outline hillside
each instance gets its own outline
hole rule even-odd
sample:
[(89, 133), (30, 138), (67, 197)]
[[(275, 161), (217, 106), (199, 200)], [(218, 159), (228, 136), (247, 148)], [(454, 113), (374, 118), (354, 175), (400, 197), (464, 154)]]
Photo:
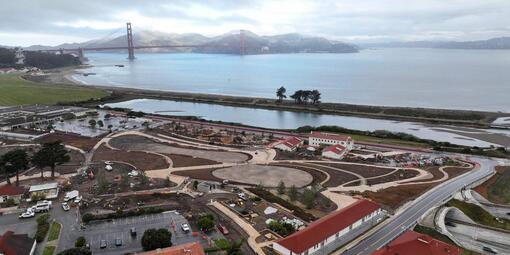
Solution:
[(364, 47), (376, 47), (391, 48), (395, 47), (406, 48), (431, 48), (454, 49), (510, 49), (510, 37), (500, 37), (486, 40), (468, 41), (419, 41), (397, 42), (370, 43), (361, 45)]
[[(271, 36), (261, 36), (248, 31), (244, 31), (244, 36), (245, 54), (262, 54), (295, 53), (305, 52), (314, 53), (354, 53), (359, 51), (357, 46), (337, 41), (330, 40), (320, 37), (312, 37), (295, 34), (287, 34)], [(239, 54), (241, 47), (239, 31), (228, 33), (218, 36), (212, 37), (208, 37), (198, 34), (172, 34), (159, 32), (145, 31), (141, 31), (133, 35), (134, 46), (175, 45), (207, 45), (207, 47), (193, 48), (161, 49), (151, 49), (143, 51), (158, 52), (187, 52), (208, 53)], [(106, 40), (93, 40), (81, 43), (64, 44), (52, 47), (36, 45), (25, 48), (28, 50), (35, 50), (55, 48), (102, 47), (106, 47), (125, 46), (127, 40), (125, 35)]]

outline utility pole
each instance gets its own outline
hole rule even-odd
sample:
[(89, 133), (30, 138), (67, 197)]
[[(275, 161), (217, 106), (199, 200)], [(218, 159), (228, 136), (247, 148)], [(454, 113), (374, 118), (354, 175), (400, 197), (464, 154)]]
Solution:
[(134, 47), (133, 42), (132, 29), (131, 24), (129, 21), (127, 24), (127, 34), (128, 52), (128, 58), (129, 60), (133, 60), (135, 59), (134, 54)]

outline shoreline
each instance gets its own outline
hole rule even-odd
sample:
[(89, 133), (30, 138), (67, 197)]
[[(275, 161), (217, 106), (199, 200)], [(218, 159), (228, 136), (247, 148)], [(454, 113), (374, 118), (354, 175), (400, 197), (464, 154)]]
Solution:
[(30, 76), (24, 78), (37, 82), (63, 84), (71, 86), (91, 87), (108, 91), (112, 96), (101, 100), (92, 102), (81, 102), (82, 105), (94, 106), (98, 104), (113, 103), (137, 99), (151, 99), (213, 104), (227, 106), (275, 110), (313, 113), (331, 115), (349, 116), (400, 121), (411, 121), (425, 123), (453, 125), (481, 128), (501, 128), (506, 129), (510, 128), (505, 126), (492, 126), (493, 120), (503, 117), (510, 117), (510, 113), (464, 110), (404, 107), (379, 106), (324, 102), (317, 105), (303, 104), (296, 104), (291, 100), (285, 100), (279, 104), (276, 99), (266, 98), (189, 92), (185, 92), (145, 89), (88, 84), (71, 76), (78, 74), (77, 70), (88, 67), (86, 66), (75, 67), (51, 70), (46, 75), (35, 78)]

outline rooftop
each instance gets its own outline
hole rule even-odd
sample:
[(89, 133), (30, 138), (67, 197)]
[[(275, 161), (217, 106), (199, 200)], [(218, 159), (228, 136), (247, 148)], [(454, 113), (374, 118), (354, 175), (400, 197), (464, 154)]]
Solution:
[(58, 187), (58, 183), (56, 182), (52, 183), (47, 183), (43, 184), (33, 185), (30, 187), (29, 192), (34, 192), (44, 190), (53, 189)]
[(368, 200), (362, 199), (338, 211), (330, 213), (330, 214), (314, 222), (304, 229), (297, 232), (285, 238), (276, 241), (277, 243), (291, 251), (298, 254), (305, 251), (329, 237), (351, 225), (365, 216), (379, 209), (379, 205)]
[(332, 152), (336, 154), (342, 154), (343, 152), (346, 148), (346, 147), (336, 144), (338, 145), (332, 145), (325, 148), (324, 148), (323, 152)]
[(319, 132), (312, 131), (309, 136), (310, 138), (314, 137), (313, 138), (325, 139), (343, 141), (350, 141), (353, 139), (349, 136), (341, 135), (329, 133)]
[(4, 186), (0, 186), (0, 195), (20, 195), (24, 193), (25, 192), (25, 188), (23, 187), (11, 185), (2, 185)]
[(29, 255), (34, 244), (35, 240), (31, 238), (29, 238), (27, 234), (15, 234), (11, 231), (6, 231), (0, 238), (0, 253), (7, 255)]
[(298, 146), (302, 141), (302, 140), (296, 137), (290, 137), (278, 143), (279, 144), (283, 144), (291, 148)]
[(179, 245), (166, 248), (158, 249), (151, 251), (136, 253), (138, 255), (156, 255), (154, 254), (161, 255), (205, 255), (204, 249), (203, 249), (202, 245), (198, 242), (193, 242), (180, 245)]
[(407, 231), (399, 237), (386, 246), (371, 254), (374, 255), (391, 255), (408, 254), (411, 250), (413, 255), (460, 255), (464, 251), (460, 248), (443, 242), (432, 238), (430, 236), (412, 231)]

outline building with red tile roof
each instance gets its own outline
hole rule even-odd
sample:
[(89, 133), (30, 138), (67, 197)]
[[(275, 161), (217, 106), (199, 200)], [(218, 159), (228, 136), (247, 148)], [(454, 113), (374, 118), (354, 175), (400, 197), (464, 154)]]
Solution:
[(335, 144), (337, 145), (332, 145), (327, 147), (323, 149), (322, 154), (323, 158), (324, 157), (335, 159), (342, 159), (348, 151), (346, 147), (339, 144)]
[[(279, 253), (285, 255), (300, 255), (311, 254), (320, 250), (326, 246), (336, 244), (338, 239), (344, 239), (349, 236), (350, 241), (357, 236), (350, 236), (357, 229), (363, 225), (375, 225), (374, 220), (383, 213), (381, 207), (377, 204), (368, 200), (362, 199), (338, 211), (332, 213), (314, 222), (304, 229), (297, 232), (287, 237), (278, 240), (273, 243), (273, 249)], [(340, 247), (328, 247), (328, 249), (336, 249)]]
[(422, 255), (459, 255), (464, 251), (460, 248), (443, 242), (435, 239), (427, 235), (419, 233), (412, 231), (407, 231), (389, 244), (373, 253), (371, 255), (401, 255), (405, 254)]
[(294, 151), (300, 146), (303, 144), (303, 140), (299, 139), (301, 138), (293, 137), (289, 137), (277, 143), (273, 146), (274, 148), (279, 149), (283, 151)]
[(309, 136), (309, 145), (317, 147), (323, 145), (334, 145), (338, 144), (343, 146), (350, 150), (351, 150), (354, 144), (352, 138), (349, 136), (340, 135), (336, 134), (312, 131)]
[(16, 203), (20, 203), (19, 202), (22, 196), (25, 192), (26, 190), (25, 188), (21, 186), (9, 185), (2, 185), (4, 186), (0, 186), (0, 203), (3, 203), (9, 199), (14, 199)]
[(15, 234), (11, 231), (6, 231), (0, 238), (0, 254), (7, 255), (30, 255), (34, 254), (36, 245), (35, 239), (30, 238), (27, 234)]
[(138, 253), (135, 254), (140, 255), (205, 255), (204, 249), (202, 245), (198, 242), (190, 242), (192, 243), (187, 243), (179, 245), (166, 248), (156, 249), (156, 250)]

